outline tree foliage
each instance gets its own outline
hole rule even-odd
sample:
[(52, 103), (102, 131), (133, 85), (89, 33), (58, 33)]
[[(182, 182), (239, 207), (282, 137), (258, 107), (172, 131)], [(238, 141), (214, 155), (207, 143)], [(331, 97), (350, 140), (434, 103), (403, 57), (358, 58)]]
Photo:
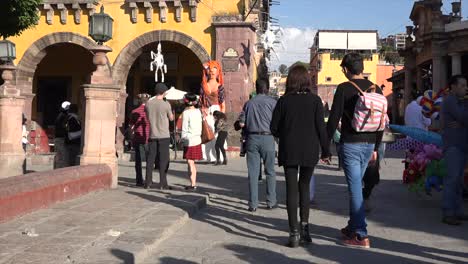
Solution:
[(380, 57), (384, 59), (387, 62), (394, 65), (397, 64), (402, 64), (404, 61), (404, 59), (400, 56), (398, 52), (393, 46), (385, 45), (383, 46), (382, 46), (379, 52), (380, 53)]
[(285, 74), (287, 73), (287, 69), (288, 69), (287, 65), (283, 64), (281, 64), (278, 69), (281, 74)]
[(0, 36), (4, 38), (20, 35), (23, 31), (33, 26), (37, 23), (39, 19), (39, 15), (37, 11), (39, 6), (42, 2), (42, 0), (1, 0), (0, 3)]
[(303, 66), (307, 69), (309, 70), (310, 68), (310, 64), (306, 62), (298, 61), (296, 62), (289, 67), (288, 70), (291, 69), (296, 66)]

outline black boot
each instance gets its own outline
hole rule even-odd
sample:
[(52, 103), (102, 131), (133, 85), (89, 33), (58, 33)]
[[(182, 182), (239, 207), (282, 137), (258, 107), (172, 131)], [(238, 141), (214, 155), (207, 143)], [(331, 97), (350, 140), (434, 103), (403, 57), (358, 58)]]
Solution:
[(223, 161), (222, 165), (227, 165), (227, 160), (226, 157)]
[(300, 239), (299, 231), (296, 228), (294, 231), (293, 229), (290, 233), (288, 245), (288, 247), (293, 248), (295, 248), (299, 247)]
[(301, 222), (301, 227), (300, 242), (303, 243), (311, 243), (312, 241), (310, 234), (309, 228), (309, 224), (307, 223)]

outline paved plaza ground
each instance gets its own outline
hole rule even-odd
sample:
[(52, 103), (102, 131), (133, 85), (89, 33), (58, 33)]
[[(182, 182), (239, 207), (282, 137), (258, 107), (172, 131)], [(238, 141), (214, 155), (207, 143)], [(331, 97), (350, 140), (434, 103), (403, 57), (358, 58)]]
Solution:
[(317, 204), (311, 212), (313, 244), (305, 248), (291, 249), (284, 246), (287, 242), (288, 232), (287, 214), (285, 208), (285, 184), (282, 169), (277, 167), (279, 208), (271, 211), (265, 209), (265, 184), (260, 185), (262, 202), (256, 214), (246, 211), (248, 190), (245, 159), (231, 159), (228, 166), (199, 165), (199, 190), (195, 193), (183, 192), (183, 186), (189, 183), (185, 164), (181, 161), (171, 162), (169, 182), (177, 189), (172, 191), (146, 190), (133, 187), (134, 171), (132, 163), (121, 163), (120, 169), (120, 189), (95, 193), (39, 211), (0, 225), (0, 263), (127, 263), (155, 264), (160, 263), (217, 263), (221, 264), (240, 263), (468, 263), (468, 223), (460, 227), (447, 226), (440, 222), (440, 194), (429, 195), (410, 193), (401, 182), (401, 156), (392, 153), (383, 164), (382, 179), (373, 196), (373, 210), (368, 218), (372, 249), (368, 250), (347, 248), (339, 245), (339, 231), (346, 223), (348, 211), (347, 189), (342, 172), (335, 171), (334, 166), (318, 166), (316, 171), (317, 189)]

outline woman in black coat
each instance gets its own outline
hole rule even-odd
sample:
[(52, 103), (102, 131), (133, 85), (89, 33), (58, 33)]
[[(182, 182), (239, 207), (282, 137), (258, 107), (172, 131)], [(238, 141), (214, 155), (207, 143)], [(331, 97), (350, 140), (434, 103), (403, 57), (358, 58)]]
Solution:
[[(273, 135), (279, 139), (279, 154), (278, 159), (279, 165), (284, 167), (286, 179), (287, 197), (287, 207), (290, 232), (289, 242), (288, 246), (293, 247), (298, 247), (300, 243), (308, 243), (312, 242), (309, 231), (309, 187), (311, 178), (315, 167), (319, 160), (320, 145), (322, 150), (322, 159), (325, 160), (329, 155), (328, 142), (324, 118), (324, 113), (322, 101), (319, 97), (311, 92), (311, 81), (307, 69), (303, 66), (297, 66), (290, 70), (286, 83), (286, 91), (284, 96), (280, 98), (274, 111), (271, 126), (271, 131)], [(300, 233), (297, 214), (298, 202), (300, 206)], [(299, 182), (297, 178), (299, 171)]]

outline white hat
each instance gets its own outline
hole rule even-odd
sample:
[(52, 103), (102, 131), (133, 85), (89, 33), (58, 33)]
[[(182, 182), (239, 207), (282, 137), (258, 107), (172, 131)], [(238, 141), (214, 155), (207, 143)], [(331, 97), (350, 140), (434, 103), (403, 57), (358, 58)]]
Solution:
[(71, 104), (70, 102), (66, 101), (65, 101), (61, 104), (61, 108), (64, 110), (69, 110), (69, 108)]
[(423, 96), (418, 96), (420, 97), (417, 97), (416, 101), (418, 105), (420, 105), (423, 98)]

